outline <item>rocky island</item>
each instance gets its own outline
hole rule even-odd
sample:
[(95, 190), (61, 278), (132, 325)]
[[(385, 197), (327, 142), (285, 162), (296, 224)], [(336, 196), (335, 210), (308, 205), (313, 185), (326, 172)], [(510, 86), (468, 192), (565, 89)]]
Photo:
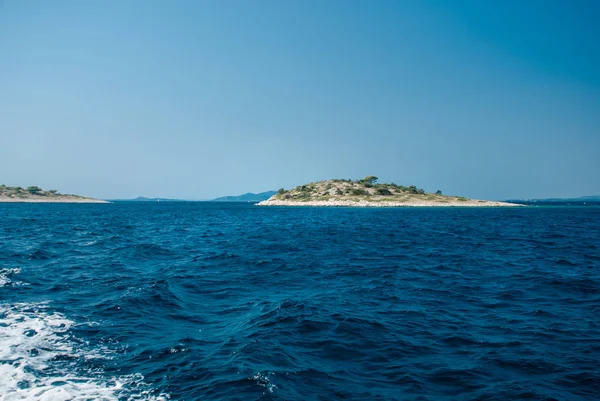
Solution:
[(343, 206), (366, 207), (517, 207), (522, 205), (504, 202), (471, 199), (459, 196), (444, 196), (440, 190), (430, 194), (413, 185), (405, 186), (394, 184), (377, 183), (378, 178), (374, 176), (368, 176), (358, 180), (334, 179), (310, 183), (290, 190), (281, 189), (267, 200), (257, 203), (258, 206)]
[(0, 203), (109, 203), (107, 201), (70, 194), (62, 194), (55, 190), (43, 190), (42, 188), (35, 186), (31, 186), (26, 188), (18, 187), (12, 187), (4, 185), (0, 185)]

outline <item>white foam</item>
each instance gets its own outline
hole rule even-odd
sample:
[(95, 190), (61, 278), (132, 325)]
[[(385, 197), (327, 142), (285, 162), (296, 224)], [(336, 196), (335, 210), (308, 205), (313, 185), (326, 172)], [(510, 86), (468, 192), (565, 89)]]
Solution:
[(11, 276), (17, 275), (21, 273), (21, 269), (20, 268), (16, 268), (6, 269), (2, 268), (4, 269), (0, 269), (0, 287), (7, 286), (17, 285), (21, 285), (23, 283), (19, 282), (13, 282), (11, 278), (13, 277)]
[(11, 305), (0, 304), (0, 401), (25, 400), (56, 401), (81, 401), (86, 400), (115, 401), (124, 399), (133, 400), (165, 400), (170, 397), (164, 395), (152, 396), (148, 387), (143, 381), (143, 376), (138, 374), (123, 376), (116, 378), (106, 378), (101, 371), (92, 371), (82, 372), (77, 367), (77, 362), (87, 358), (111, 358), (112, 351), (106, 348), (86, 349), (86, 345), (76, 339), (69, 330), (76, 323), (59, 313), (52, 312), (47, 303), (37, 304), (20, 303)]

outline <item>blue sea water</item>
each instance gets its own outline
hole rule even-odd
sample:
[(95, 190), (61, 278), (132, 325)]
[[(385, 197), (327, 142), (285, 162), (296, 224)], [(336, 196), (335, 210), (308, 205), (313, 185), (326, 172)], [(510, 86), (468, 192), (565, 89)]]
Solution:
[(600, 207), (494, 208), (260, 208), (248, 204), (163, 202), (76, 205), (58, 204), (0, 204), (0, 400), (416, 400), (598, 400), (600, 393)]

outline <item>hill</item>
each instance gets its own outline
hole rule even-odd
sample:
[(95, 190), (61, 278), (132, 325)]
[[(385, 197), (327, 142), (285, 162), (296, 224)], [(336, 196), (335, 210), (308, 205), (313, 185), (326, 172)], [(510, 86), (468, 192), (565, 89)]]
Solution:
[(408, 186), (393, 184), (377, 183), (377, 176), (368, 176), (359, 180), (334, 179), (310, 183), (289, 190), (281, 189), (267, 200), (257, 204), (261, 206), (348, 206), (371, 207), (418, 206), (467, 206), (471, 207), (478, 206), (520, 206), (511, 203), (471, 199), (459, 196), (451, 196), (443, 195), (440, 190), (435, 193), (428, 193), (414, 185)]
[(276, 191), (267, 191), (260, 193), (246, 193), (241, 195), (235, 196), (226, 196), (217, 198), (212, 201), (225, 202), (258, 202), (266, 200), (276, 194)]
[(109, 202), (102, 200), (85, 197), (77, 195), (59, 193), (57, 190), (44, 190), (41, 188), (36, 186), (32, 186), (25, 188), (19, 186), (15, 187), (11, 187), (4, 185), (0, 185), (0, 202), (5, 203), (109, 203)]

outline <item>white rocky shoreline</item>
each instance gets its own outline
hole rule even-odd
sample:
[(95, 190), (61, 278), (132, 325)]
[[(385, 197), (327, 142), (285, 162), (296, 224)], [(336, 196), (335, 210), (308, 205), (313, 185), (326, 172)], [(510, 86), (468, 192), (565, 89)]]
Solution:
[(305, 207), (309, 206), (318, 207), (521, 207), (525, 205), (504, 202), (475, 200), (446, 202), (424, 201), (395, 202), (391, 201), (364, 201), (338, 200), (316, 201), (299, 201), (277, 200), (268, 200), (257, 203), (256, 206), (280, 206)]

